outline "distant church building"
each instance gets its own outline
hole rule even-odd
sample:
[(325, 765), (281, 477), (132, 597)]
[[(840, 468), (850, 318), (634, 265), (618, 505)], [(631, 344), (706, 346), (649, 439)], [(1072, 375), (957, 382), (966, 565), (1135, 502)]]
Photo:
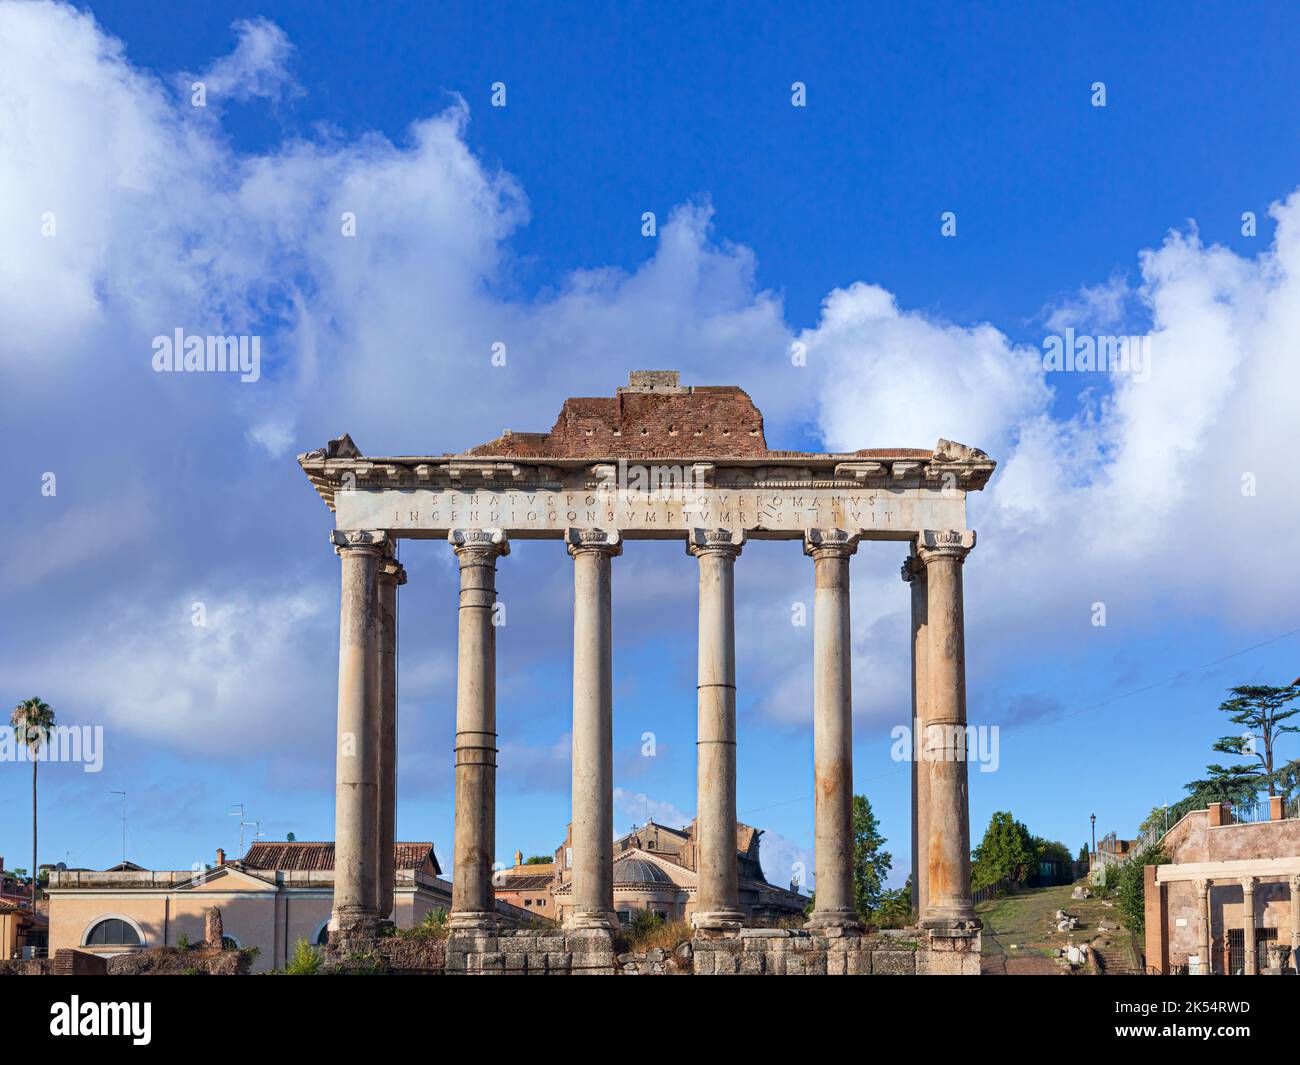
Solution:
[[(615, 841), (613, 871), (614, 905), (621, 924), (628, 925), (638, 910), (651, 911), (667, 921), (690, 920), (696, 901), (698, 848), (695, 822), (680, 830), (649, 821)], [(567, 833), (565, 842), (556, 849), (552, 863), (523, 864), (522, 852), (516, 852), (516, 866), (496, 874), (496, 898), (548, 918), (563, 922), (571, 905), (571, 837)], [(759, 926), (801, 916), (809, 898), (767, 882), (758, 859), (761, 830), (736, 822), (736, 839), (740, 902), (748, 925)]]

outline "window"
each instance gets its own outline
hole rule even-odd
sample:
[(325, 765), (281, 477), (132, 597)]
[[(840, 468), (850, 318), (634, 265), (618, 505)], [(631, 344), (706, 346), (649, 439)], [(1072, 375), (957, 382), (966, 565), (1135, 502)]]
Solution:
[(618, 918), (620, 926), (629, 926), (631, 922), (631, 915), (629, 911), (625, 910), (618, 910)]
[(86, 945), (97, 946), (142, 946), (139, 934), (132, 925), (118, 918), (108, 918), (95, 925), (86, 938)]

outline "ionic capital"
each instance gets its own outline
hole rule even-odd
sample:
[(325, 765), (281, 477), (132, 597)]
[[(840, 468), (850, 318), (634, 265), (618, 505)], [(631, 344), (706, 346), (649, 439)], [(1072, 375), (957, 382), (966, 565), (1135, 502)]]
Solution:
[(901, 577), (904, 582), (911, 584), (915, 581), (924, 581), (926, 574), (925, 566), (916, 555), (910, 555), (903, 562), (901, 568)]
[(457, 556), (462, 562), (488, 562), (495, 563), (496, 559), (509, 554), (509, 543), (505, 532), (500, 529), (452, 529), (448, 535), (448, 540)]
[(570, 527), (565, 529), (565, 541), (569, 555), (575, 558), (581, 553), (591, 552), (600, 553), (613, 557), (621, 555), (623, 547), (621, 534), (617, 530), (583, 529)]
[(859, 534), (840, 529), (814, 529), (806, 530), (803, 543), (805, 554), (815, 558), (848, 558), (856, 552), (860, 538)]
[(689, 531), (687, 542), (687, 552), (697, 558), (706, 555), (723, 555), (733, 559), (739, 556), (746, 539), (746, 535), (743, 530), (735, 531), (727, 529), (708, 529), (694, 528)]
[(401, 586), (407, 583), (407, 576), (404, 566), (394, 558), (386, 558), (381, 565), (378, 572), (378, 579), (385, 583), (390, 583), (396, 586)]
[(392, 551), (392, 542), (387, 533), (381, 530), (336, 530), (331, 531), (330, 540), (334, 546), (336, 554), (342, 554), (346, 551), (384, 555)]
[(974, 530), (924, 530), (917, 535), (917, 556), (925, 566), (938, 559), (956, 559), (960, 564), (975, 546), (976, 536)]

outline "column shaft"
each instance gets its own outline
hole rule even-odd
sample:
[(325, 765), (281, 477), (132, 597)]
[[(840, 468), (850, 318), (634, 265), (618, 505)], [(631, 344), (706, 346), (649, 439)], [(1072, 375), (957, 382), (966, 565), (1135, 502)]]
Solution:
[(1255, 891), (1255, 881), (1253, 877), (1243, 877), (1240, 881), (1243, 893), (1243, 930), (1245, 959), (1244, 964), (1245, 975), (1256, 975), (1258, 971), (1256, 938)]
[(1300, 976), (1300, 876), (1291, 876), (1289, 880), (1290, 908), (1291, 922), (1291, 947), (1293, 972)]
[(492, 866), (495, 853), (495, 775), (497, 746), (495, 692), (495, 571), (497, 559), (509, 551), (504, 533), (497, 530), (453, 530), (449, 535), (460, 564), (455, 770), (456, 777), (453, 894), (449, 924), (454, 928), (490, 930), (497, 926)]
[(342, 561), (336, 772), (335, 874), (331, 933), (338, 938), (374, 935), (377, 923), (375, 828), (377, 815), (378, 724), (379, 616), (377, 573), (385, 549), (384, 534), (361, 531), (335, 531), (331, 536)]
[(810, 928), (859, 928), (853, 877), (851, 652), (849, 581), (850, 558), (857, 548), (857, 537), (839, 530), (812, 530), (805, 536), (805, 552), (814, 559), (814, 682), (813, 686), (815, 798), (815, 907), (807, 923)]
[(382, 562), (378, 572), (380, 623), (378, 646), (379, 661), (378, 676), (379, 741), (377, 745), (378, 767), (378, 790), (376, 840), (377, 913), (381, 920), (388, 920), (393, 915), (395, 878), (395, 835), (397, 696), (396, 677), (397, 588), (406, 581), (405, 569), (394, 558)]
[(574, 560), (574, 639), (572, 755), (572, 905), (566, 923), (577, 928), (617, 928), (613, 902), (613, 819), (611, 558), (621, 552), (618, 534), (592, 530), (567, 530), (568, 551)]
[(929, 693), (929, 709), (923, 753), (929, 764), (929, 837), (927, 849), (927, 905), (921, 922), (929, 927), (977, 926), (971, 897), (969, 827), (965, 726), (966, 720), (962, 563), (974, 543), (974, 532), (926, 532), (918, 540), (918, 555), (926, 565)]
[(917, 556), (911, 556), (903, 565), (903, 579), (909, 583), (911, 591), (912, 709), (912, 745), (909, 754), (911, 761), (913, 833), (912, 892), (913, 920), (919, 920), (928, 901), (928, 850), (930, 834), (930, 763), (920, 756), (929, 715), (929, 668), (928, 663), (929, 633), (927, 624), (928, 602), (928, 584), (926, 580), (926, 568)]
[(1199, 913), (1198, 922), (1198, 949), (1201, 960), (1201, 975), (1209, 975), (1211, 970), (1211, 960), (1210, 945), (1211, 941), (1210, 916), (1210, 901), (1211, 881), (1196, 881)]
[(698, 686), (697, 691), (697, 835), (698, 843), (697, 900), (694, 921), (696, 928), (718, 931), (737, 930), (744, 922), (739, 906), (738, 865), (736, 842), (736, 728), (735, 717), (734, 562), (743, 544), (743, 533), (693, 529), (687, 550), (699, 560)]

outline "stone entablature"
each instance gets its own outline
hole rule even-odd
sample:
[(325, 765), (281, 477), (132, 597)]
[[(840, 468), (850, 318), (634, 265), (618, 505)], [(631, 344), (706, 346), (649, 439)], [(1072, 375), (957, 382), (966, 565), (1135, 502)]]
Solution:
[(852, 455), (804, 455), (739, 464), (739, 460), (696, 461), (683, 456), (637, 468), (618, 456), (598, 455), (557, 464), (450, 457), (364, 458), (345, 436), (326, 448), (300, 456), (298, 461), (342, 529), (385, 529), (410, 538), (444, 538), (455, 527), (501, 528), (520, 538), (562, 538), (567, 527), (610, 527), (630, 538), (676, 538), (695, 528), (728, 527), (758, 539), (799, 539), (812, 528), (841, 528), (871, 539), (912, 539), (923, 529), (966, 529), (965, 492), (982, 488), (996, 466), (983, 452), (941, 440), (933, 452), (867, 459)]

